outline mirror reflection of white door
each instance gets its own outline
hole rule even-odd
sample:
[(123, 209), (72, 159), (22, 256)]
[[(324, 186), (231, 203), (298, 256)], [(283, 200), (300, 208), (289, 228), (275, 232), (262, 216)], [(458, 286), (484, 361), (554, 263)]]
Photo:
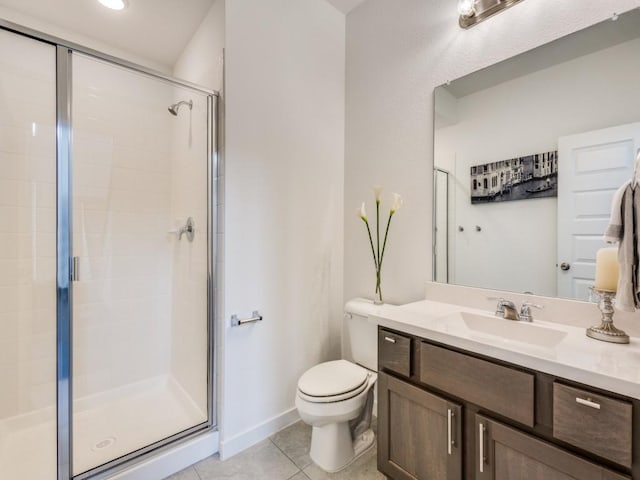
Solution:
[(589, 289), (593, 284), (595, 273), (595, 256), (598, 249), (606, 245), (602, 238), (609, 220), (613, 194), (623, 183), (632, 177), (636, 153), (640, 147), (640, 123), (633, 123), (559, 138), (558, 181), (558, 211), (557, 284), (559, 297), (585, 300), (589, 299)]

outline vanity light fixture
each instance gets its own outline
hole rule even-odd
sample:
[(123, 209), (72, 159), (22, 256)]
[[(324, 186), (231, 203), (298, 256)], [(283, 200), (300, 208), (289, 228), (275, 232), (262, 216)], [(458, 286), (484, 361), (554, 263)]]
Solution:
[(458, 0), (459, 24), (461, 28), (467, 29), (500, 12), (522, 1), (523, 0)]
[(98, 0), (100, 4), (101, 4), (106, 7), (113, 10), (122, 10), (129, 6), (127, 0)]

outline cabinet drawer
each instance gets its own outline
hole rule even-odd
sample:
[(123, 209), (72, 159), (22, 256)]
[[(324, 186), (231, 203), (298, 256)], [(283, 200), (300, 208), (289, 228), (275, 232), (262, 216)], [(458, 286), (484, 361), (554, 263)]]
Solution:
[(631, 467), (632, 459), (632, 403), (610, 398), (606, 396), (556, 383), (554, 383), (553, 406), (553, 436), (558, 439), (627, 467)]
[(534, 427), (534, 375), (429, 344), (424, 342), (420, 345), (420, 381), (501, 415), (528, 426)]
[(411, 339), (407, 337), (381, 329), (378, 332), (378, 350), (379, 366), (397, 373), (404, 376), (409, 377), (411, 373)]

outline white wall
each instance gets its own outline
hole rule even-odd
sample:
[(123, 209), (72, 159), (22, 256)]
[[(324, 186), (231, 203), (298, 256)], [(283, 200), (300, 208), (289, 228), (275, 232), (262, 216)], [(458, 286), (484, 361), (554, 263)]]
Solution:
[[(226, 4), (226, 84), (225, 269), (225, 340), (221, 455), (228, 456), (297, 418), (294, 401), (299, 375), (315, 363), (340, 356), (340, 328), (342, 319), (343, 233), (344, 59), (345, 17), (323, 0), (234, 0)], [(265, 318), (260, 324), (229, 328), (230, 314), (249, 315), (256, 308)]]
[[(637, 87), (640, 70), (638, 59), (640, 40), (636, 39), (530, 74), (460, 98), (455, 104), (459, 123), (435, 130), (435, 156), (437, 165), (453, 173), (450, 184), (451, 190), (452, 223), (450, 232), (452, 264), (450, 282), (458, 284), (520, 292), (531, 291), (541, 295), (556, 296), (557, 198), (544, 198), (521, 201), (471, 205), (470, 200), (470, 166), (547, 151), (557, 150), (559, 137), (637, 121), (640, 108), (640, 91)], [(482, 227), (482, 232), (475, 232), (475, 224)], [(458, 224), (464, 227), (464, 233), (457, 230)], [(523, 210), (527, 217), (523, 222)]]
[(222, 90), (223, 82), (223, 51), (225, 39), (225, 0), (214, 0), (211, 7), (179, 58), (174, 67), (173, 75), (178, 78), (184, 79), (199, 85), (218, 91)]
[[(433, 91), (434, 87), (603, 20), (612, 14), (640, 6), (640, 0), (569, 0), (562, 2), (551, 0), (526, 1), (468, 30), (458, 28), (455, 2), (416, 0), (368, 0), (347, 17), (346, 143), (345, 156), (345, 212), (353, 212), (362, 199), (370, 198), (369, 187), (374, 184), (382, 184), (389, 190), (397, 191), (406, 197), (405, 206), (395, 217), (388, 248), (383, 283), (387, 302), (406, 302), (424, 297), (424, 283), (431, 278), (431, 237), (433, 138)], [(345, 220), (345, 298), (373, 295), (374, 272), (361, 222), (348, 213)]]

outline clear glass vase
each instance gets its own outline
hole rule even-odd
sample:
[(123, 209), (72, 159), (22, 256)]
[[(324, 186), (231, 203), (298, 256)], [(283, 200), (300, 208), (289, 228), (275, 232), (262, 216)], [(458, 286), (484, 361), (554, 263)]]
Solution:
[(381, 305), (384, 303), (382, 298), (381, 285), (381, 274), (379, 270), (376, 273), (376, 288), (373, 302), (375, 306), (376, 305)]

